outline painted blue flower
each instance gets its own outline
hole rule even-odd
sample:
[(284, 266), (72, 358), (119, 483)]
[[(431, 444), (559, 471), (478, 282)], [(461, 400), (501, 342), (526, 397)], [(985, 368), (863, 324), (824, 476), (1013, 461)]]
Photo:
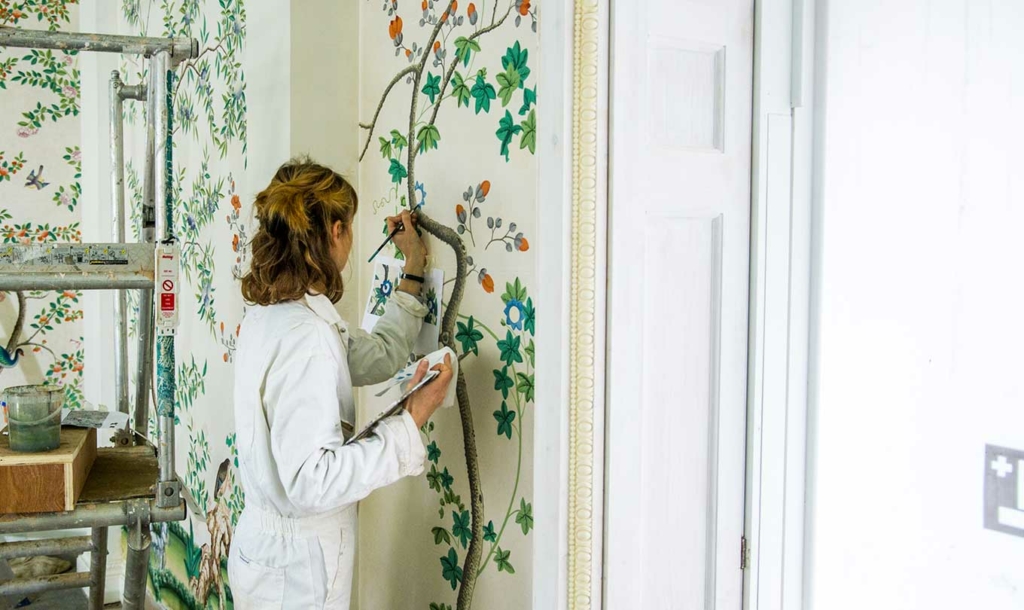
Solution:
[(425, 206), (427, 194), (423, 183), (417, 181), (415, 184), (415, 189), (419, 194), (420, 198), (419, 205)]
[(384, 280), (380, 286), (381, 293), (386, 297), (390, 297), (392, 290), (392, 285), (390, 280)]
[(506, 323), (512, 330), (522, 330), (524, 317), (524, 307), (522, 302), (516, 299), (509, 299), (504, 310), (506, 318)]

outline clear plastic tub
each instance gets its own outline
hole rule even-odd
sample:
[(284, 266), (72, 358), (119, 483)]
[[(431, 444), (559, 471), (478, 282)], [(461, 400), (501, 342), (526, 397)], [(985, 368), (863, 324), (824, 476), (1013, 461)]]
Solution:
[(35, 385), (33, 386), (17, 386), (6, 389), (0, 395), (8, 414), (9, 437), (11, 449), (18, 452), (39, 452), (52, 450), (58, 448), (60, 444), (61, 411), (64, 401), (64, 389), (50, 386)]

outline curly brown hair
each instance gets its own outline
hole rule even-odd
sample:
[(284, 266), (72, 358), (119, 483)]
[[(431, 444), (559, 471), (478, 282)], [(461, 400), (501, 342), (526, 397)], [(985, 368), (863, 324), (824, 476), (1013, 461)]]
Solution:
[(358, 206), (358, 200), (354, 188), (339, 174), (306, 158), (288, 161), (278, 169), (268, 186), (257, 195), (254, 206), (259, 226), (252, 240), (252, 259), (250, 270), (240, 279), (243, 298), (250, 304), (267, 305), (301, 299), (308, 294), (324, 294), (333, 302), (338, 302), (344, 293), (340, 271), (331, 254), (332, 242), (331, 230), (335, 222), (341, 222), (342, 231), (348, 231)]

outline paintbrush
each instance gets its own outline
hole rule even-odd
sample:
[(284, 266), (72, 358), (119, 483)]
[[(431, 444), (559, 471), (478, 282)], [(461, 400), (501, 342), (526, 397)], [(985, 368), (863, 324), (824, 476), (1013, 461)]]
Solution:
[[(385, 246), (392, 241), (396, 234), (404, 230), (404, 222), (399, 221), (393, 230), (384, 241), (371, 256), (368, 260), (368, 262), (372, 262)], [(424, 204), (421, 202), (414, 207), (410, 212), (415, 212)], [(422, 235), (419, 228), (415, 228), (418, 234)]]

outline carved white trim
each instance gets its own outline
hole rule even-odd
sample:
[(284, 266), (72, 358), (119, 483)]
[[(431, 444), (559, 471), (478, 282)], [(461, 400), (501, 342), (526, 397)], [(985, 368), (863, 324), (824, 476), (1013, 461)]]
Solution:
[(574, 34), (572, 156), (572, 215), (569, 380), (569, 390), (568, 605), (575, 610), (587, 610), (600, 606), (594, 592), (600, 590), (595, 574), (600, 574), (601, 497), (600, 492), (603, 467), (599, 460), (601, 415), (598, 411), (599, 381), (604, 376), (598, 367), (603, 358), (597, 347), (603, 343), (604, 322), (598, 318), (604, 293), (598, 282), (605, 272), (599, 266), (605, 247), (599, 240), (603, 210), (604, 182), (601, 143), (606, 126), (601, 124), (601, 92), (608, 76), (602, 72), (602, 49), (607, 49), (607, 38), (603, 36), (601, 0), (577, 0), (574, 4)]

